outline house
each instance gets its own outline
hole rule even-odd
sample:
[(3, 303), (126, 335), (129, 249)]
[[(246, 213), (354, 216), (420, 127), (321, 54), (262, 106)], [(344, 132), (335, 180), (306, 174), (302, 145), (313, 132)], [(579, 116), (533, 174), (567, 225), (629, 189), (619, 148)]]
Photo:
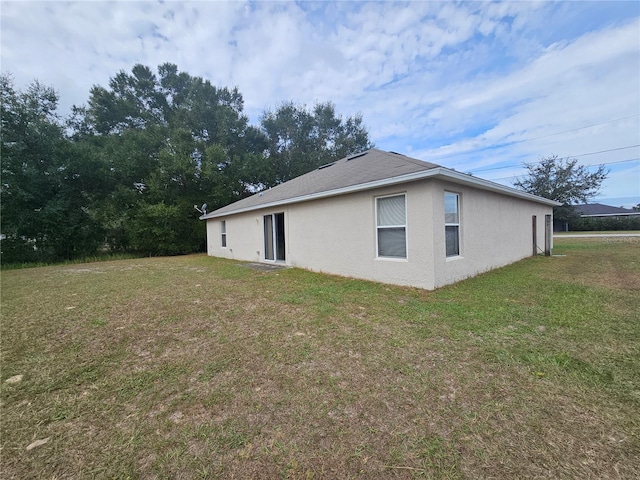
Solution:
[(394, 284), (433, 289), (551, 249), (552, 208), (558, 203), (398, 153), (372, 149), (320, 167), (313, 171), (202, 216), (207, 225), (207, 252), (212, 256), (255, 262), (271, 262), (339, 275)]
[(632, 230), (637, 229), (640, 224), (640, 211), (620, 207), (616, 207), (597, 203), (592, 204), (584, 204), (572, 205), (577, 217), (566, 220), (555, 219), (554, 230), (563, 232), (570, 231), (614, 230)]
[(576, 211), (582, 218), (607, 217), (621, 217), (636, 216), (640, 215), (640, 211), (619, 207), (612, 206), (596, 203), (592, 204), (583, 204), (575, 205), (574, 207)]
[(596, 230), (600, 231), (604, 230), (621, 231), (637, 230), (640, 229), (640, 211), (631, 209), (600, 204), (588, 204), (576, 205), (575, 209), (579, 217), (570, 219), (568, 227), (571, 230), (591, 231)]

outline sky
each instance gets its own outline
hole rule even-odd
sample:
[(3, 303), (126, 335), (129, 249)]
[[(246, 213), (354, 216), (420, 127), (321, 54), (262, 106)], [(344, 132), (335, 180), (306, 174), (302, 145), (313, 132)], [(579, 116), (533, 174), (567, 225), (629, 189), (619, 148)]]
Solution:
[(262, 114), (288, 100), (309, 106), (330, 100), (344, 118), (360, 113), (377, 148), (401, 153), (507, 185), (526, 173), (523, 165), (550, 155), (575, 158), (584, 166), (606, 164), (610, 171), (595, 202), (628, 207), (640, 203), (640, 1), (520, 2), (220, 2), (216, 1), (70, 2), (0, 1), (0, 71), (13, 76), (16, 88), (25, 88), (35, 79), (59, 91), (59, 115), (68, 115), (72, 105), (86, 104), (92, 85), (108, 86), (109, 80), (122, 70), (128, 73), (137, 62), (154, 69), (167, 61), (193, 76), (200, 76), (221, 87), (239, 87), (251, 124), (258, 125)]

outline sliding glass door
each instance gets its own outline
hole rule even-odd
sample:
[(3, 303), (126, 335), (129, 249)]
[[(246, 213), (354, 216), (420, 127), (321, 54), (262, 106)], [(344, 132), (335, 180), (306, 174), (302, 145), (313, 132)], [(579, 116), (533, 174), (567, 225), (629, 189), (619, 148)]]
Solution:
[(285, 236), (284, 213), (276, 213), (263, 216), (264, 242), (264, 256), (265, 260), (278, 261), (285, 261)]

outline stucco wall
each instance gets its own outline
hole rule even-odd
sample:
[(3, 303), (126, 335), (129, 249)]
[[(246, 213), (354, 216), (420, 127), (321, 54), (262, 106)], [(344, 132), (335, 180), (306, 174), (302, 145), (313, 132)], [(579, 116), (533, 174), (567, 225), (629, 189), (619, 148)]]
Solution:
[[(431, 289), (513, 262), (532, 255), (532, 214), (537, 216), (539, 249), (544, 250), (544, 216), (552, 213), (552, 208), (532, 202), (455, 184), (430, 179), (416, 182), (279, 207), (207, 220), (207, 242), (209, 255), (248, 261), (264, 261), (263, 215), (284, 211), (285, 220), (286, 264), (311, 270), (395, 284)], [(376, 258), (376, 239), (375, 197), (406, 193), (407, 233), (407, 259)], [(444, 195), (445, 190), (460, 194), (461, 236), (461, 256), (445, 258)], [(227, 248), (221, 247), (220, 220), (226, 220)]]
[[(433, 245), (431, 208), (431, 194), (423, 182), (385, 188), (296, 204), (278, 208), (261, 210), (207, 221), (207, 242), (209, 255), (250, 261), (264, 261), (263, 228), (263, 216), (272, 213), (285, 212), (285, 226), (286, 264), (311, 270), (395, 284), (431, 289), (434, 285), (431, 250)], [(375, 198), (381, 196), (406, 193), (408, 251), (406, 259), (376, 258)], [(221, 247), (220, 220), (226, 220), (227, 248)]]
[[(432, 289), (434, 284), (433, 271), (431, 264), (432, 234), (431, 216), (427, 213), (431, 210), (431, 195), (422, 182), (407, 184), (400, 187), (390, 187), (301, 204), (289, 210), (289, 225), (297, 227), (289, 229), (291, 265), (299, 266), (313, 270), (389, 283)], [(407, 259), (377, 258), (376, 241), (375, 197), (406, 193), (407, 235)]]
[(543, 253), (545, 245), (545, 215), (552, 214), (552, 207), (500, 194), (435, 180), (432, 185), (434, 200), (434, 219), (444, 218), (444, 191), (458, 193), (460, 205), (460, 256), (446, 258), (444, 228), (439, 222), (434, 222), (434, 265), (436, 281), (436, 287), (452, 283), (488, 270), (509, 264), (532, 255), (533, 251), (533, 237), (532, 216), (536, 214), (538, 251)]
[[(258, 262), (263, 260), (262, 225), (262, 216), (253, 212), (251, 213), (246, 213), (220, 219), (213, 219), (207, 220), (207, 249), (208, 255), (218, 257), (248, 261)], [(226, 220), (227, 248), (221, 246), (221, 221)]]

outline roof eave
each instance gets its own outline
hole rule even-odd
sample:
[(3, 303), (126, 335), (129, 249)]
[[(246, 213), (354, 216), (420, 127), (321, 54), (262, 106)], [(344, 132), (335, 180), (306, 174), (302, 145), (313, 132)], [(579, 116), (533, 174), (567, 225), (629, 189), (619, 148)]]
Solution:
[(551, 206), (561, 206), (562, 203), (509, 187), (487, 180), (483, 179), (442, 167), (440, 167), (434, 170), (440, 170), (439, 175), (454, 183), (469, 185), (480, 188), (484, 190), (500, 193)]
[(285, 205), (330, 197), (404, 183), (429, 178), (441, 178), (455, 183), (473, 186), (485, 190), (500, 193), (551, 206), (560, 206), (561, 203), (534, 195), (489, 181), (451, 170), (444, 167), (438, 167), (413, 173), (350, 186), (276, 201), (223, 212), (214, 211), (198, 218), (202, 220), (224, 217), (226, 216)]
[(350, 186), (315, 193), (261, 204), (219, 213), (215, 211), (199, 218), (204, 220), (257, 210), (275, 207), (290, 204), (325, 198), (377, 188), (391, 185), (413, 181), (425, 178), (432, 176), (431, 171), (435, 169), (413, 173)]

